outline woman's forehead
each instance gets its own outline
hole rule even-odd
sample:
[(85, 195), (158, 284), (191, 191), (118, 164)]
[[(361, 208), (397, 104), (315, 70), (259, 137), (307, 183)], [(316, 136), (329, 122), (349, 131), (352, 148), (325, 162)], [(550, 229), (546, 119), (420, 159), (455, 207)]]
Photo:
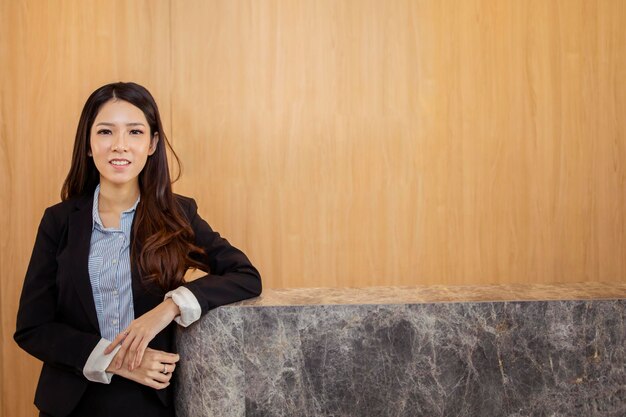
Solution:
[(118, 99), (111, 99), (102, 105), (99, 110), (94, 121), (94, 125), (100, 124), (119, 125), (137, 125), (141, 124), (147, 127), (147, 121), (144, 113), (140, 108), (126, 101)]

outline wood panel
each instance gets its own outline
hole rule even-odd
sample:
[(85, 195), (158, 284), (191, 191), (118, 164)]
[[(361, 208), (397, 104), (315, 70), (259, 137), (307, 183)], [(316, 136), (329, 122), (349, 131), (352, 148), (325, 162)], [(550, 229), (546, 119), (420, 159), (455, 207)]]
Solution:
[(2, 416), (37, 416), (33, 400), (41, 363), (19, 349), (12, 339), (19, 296), (38, 225), (45, 208), (59, 201), (60, 188), (69, 167), (75, 131), (83, 104), (93, 90), (108, 82), (134, 80), (147, 86), (160, 101), (167, 129), (170, 125), (169, 90), (170, 59), (169, 50), (169, 1), (39, 1), (6, 1), (0, 1), (0, 43), (2, 76), (0, 80), (0, 190), (2, 194), (0, 227), (2, 235), (0, 252), (3, 278), (0, 282), (2, 325)]
[(215, 227), (245, 249), (261, 268), (266, 284), (273, 287), (540, 282), (626, 281), (625, 251), (624, 130), (625, 90), (620, 81), (625, 73), (626, 19), (623, 1), (375, 1), (257, 2), (222, 0), (172, 3), (173, 123), (176, 145), (188, 170), (176, 190), (196, 196), (205, 215)]

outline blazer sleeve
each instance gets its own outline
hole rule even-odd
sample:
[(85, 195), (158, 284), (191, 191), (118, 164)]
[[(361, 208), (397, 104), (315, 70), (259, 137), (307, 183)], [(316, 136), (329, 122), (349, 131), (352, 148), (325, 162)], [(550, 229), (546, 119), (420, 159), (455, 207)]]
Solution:
[(100, 335), (79, 330), (58, 320), (57, 315), (57, 287), (56, 283), (57, 267), (56, 255), (61, 234), (49, 207), (45, 212), (39, 226), (35, 243), (27, 270), (18, 308), (16, 328), (14, 339), (20, 347), (33, 356), (50, 365), (69, 370), (79, 375), (83, 375), (83, 369), (91, 353), (101, 339)]
[(195, 244), (204, 249), (200, 260), (209, 266), (210, 273), (193, 281), (183, 284), (183, 286), (190, 290), (197, 299), (203, 314), (216, 307), (261, 295), (262, 287), (260, 274), (243, 252), (232, 245), (218, 233), (212, 230), (208, 223), (199, 216), (195, 200), (188, 198), (186, 202), (186, 210), (192, 228), (195, 234)]

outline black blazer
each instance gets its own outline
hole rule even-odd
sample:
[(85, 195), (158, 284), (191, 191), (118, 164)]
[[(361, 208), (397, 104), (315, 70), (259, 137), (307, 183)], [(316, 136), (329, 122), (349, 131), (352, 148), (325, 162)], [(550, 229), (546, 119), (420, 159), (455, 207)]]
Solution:
[[(93, 192), (88, 195), (67, 200), (46, 209), (40, 224), (21, 295), (14, 338), (20, 347), (43, 362), (34, 402), (40, 410), (54, 415), (65, 416), (76, 406), (90, 382), (83, 376), (83, 369), (90, 354), (101, 338), (88, 270), (88, 262), (92, 225)], [(261, 291), (261, 281), (259, 273), (242, 251), (232, 246), (209, 226), (197, 213), (197, 205), (193, 199), (174, 195), (195, 232), (195, 244), (204, 249), (203, 261), (210, 266), (210, 274), (184, 284), (198, 299), (203, 314), (215, 307), (259, 295)], [(139, 317), (162, 302), (165, 292), (155, 285), (144, 285), (135, 265), (131, 265), (132, 288), (135, 317)], [(174, 330), (177, 323), (173, 322), (149, 342), (149, 347), (169, 352), (175, 352)], [(172, 385), (164, 389), (154, 391), (166, 406), (171, 402)]]

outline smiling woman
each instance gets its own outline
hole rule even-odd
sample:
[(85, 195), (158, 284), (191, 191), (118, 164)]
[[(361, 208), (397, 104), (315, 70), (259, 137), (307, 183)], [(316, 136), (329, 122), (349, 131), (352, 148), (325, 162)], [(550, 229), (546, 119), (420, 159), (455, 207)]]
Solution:
[[(143, 87), (133, 83), (113, 83), (97, 89), (86, 101), (77, 129), (71, 167), (62, 189), (62, 202), (46, 209), (41, 222), (22, 291), (14, 339), (25, 350), (44, 362), (34, 402), (42, 416), (134, 416), (175, 416), (170, 381), (178, 360), (173, 341), (175, 323), (186, 327), (212, 308), (259, 295), (261, 286), (259, 273), (245, 255), (217, 233), (198, 215), (195, 200), (172, 193), (167, 154), (167, 147), (179, 162), (163, 130), (157, 106), (151, 94)], [(197, 280), (185, 282), (183, 277), (188, 268), (197, 268), (208, 273)]]

